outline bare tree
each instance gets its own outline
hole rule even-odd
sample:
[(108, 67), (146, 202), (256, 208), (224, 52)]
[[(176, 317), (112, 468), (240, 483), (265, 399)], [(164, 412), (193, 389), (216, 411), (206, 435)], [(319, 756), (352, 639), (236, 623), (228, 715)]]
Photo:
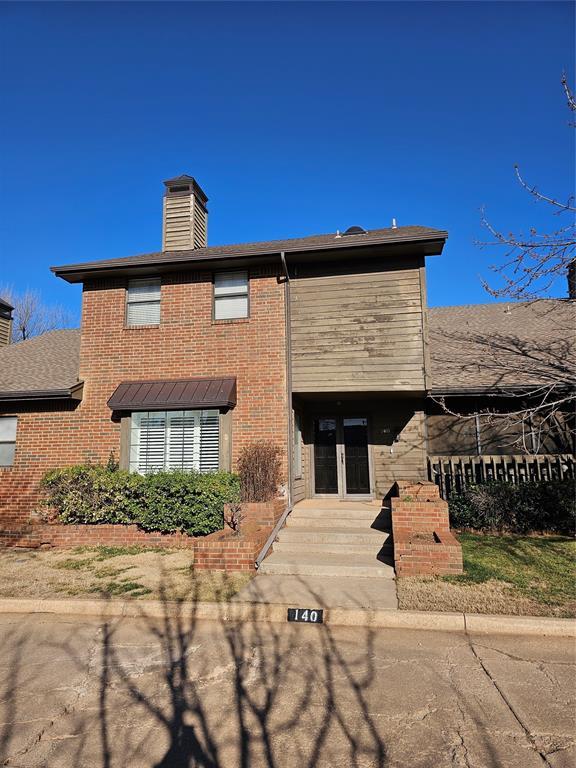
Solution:
[[(481, 416), (484, 423), (510, 435), (510, 446), (524, 453), (540, 453), (553, 431), (561, 432), (574, 442), (574, 418), (576, 402), (576, 302), (561, 302), (540, 301), (548, 298), (550, 290), (559, 277), (565, 278), (576, 263), (576, 202), (574, 194), (561, 198), (545, 193), (526, 181), (519, 167), (514, 165), (515, 175), (522, 188), (537, 201), (547, 206), (558, 219), (558, 225), (550, 232), (542, 232), (533, 226), (527, 233), (505, 233), (494, 226), (482, 210), (482, 224), (492, 236), (492, 241), (479, 243), (480, 247), (497, 246), (505, 251), (504, 261), (491, 267), (498, 285), (483, 280), (484, 289), (495, 298), (538, 303), (541, 308), (540, 313), (550, 333), (541, 338), (527, 338), (520, 327), (504, 333), (486, 328), (480, 333), (443, 331), (443, 341), (436, 337), (436, 344), (441, 344), (449, 354), (458, 354), (450, 345), (466, 345), (470, 353), (470, 367), (481, 371), (492, 380), (492, 392), (485, 400), (488, 404), (480, 410), (464, 412), (445, 397), (433, 398), (445, 414), (462, 419), (474, 419)], [(564, 75), (560, 81), (572, 116), (576, 111), (576, 99)], [(502, 408), (502, 397), (507, 397), (507, 408)], [(568, 126), (576, 127), (572, 120)]]
[(46, 305), (37, 291), (28, 289), (23, 292), (16, 292), (11, 286), (1, 286), (0, 291), (0, 296), (14, 307), (12, 329), (12, 342), (22, 341), (42, 334), (52, 330), (73, 326), (73, 315), (60, 305)]
[[(549, 206), (554, 215), (562, 219), (552, 232), (541, 232), (532, 227), (525, 236), (523, 233), (505, 233), (494, 226), (486, 217), (484, 210), (482, 212), (482, 223), (494, 239), (480, 244), (484, 246), (500, 246), (507, 252), (503, 263), (491, 266), (491, 270), (504, 282), (498, 288), (487, 281), (483, 281), (485, 289), (494, 297), (521, 300), (533, 300), (545, 297), (557, 278), (566, 275), (569, 267), (576, 257), (576, 212), (575, 197), (572, 193), (564, 200), (542, 192), (534, 185), (527, 182), (521, 173), (518, 165), (514, 165), (515, 173), (520, 186), (536, 200)], [(570, 113), (576, 113), (576, 101), (564, 75), (561, 80)], [(576, 123), (570, 122), (570, 127), (576, 127)]]

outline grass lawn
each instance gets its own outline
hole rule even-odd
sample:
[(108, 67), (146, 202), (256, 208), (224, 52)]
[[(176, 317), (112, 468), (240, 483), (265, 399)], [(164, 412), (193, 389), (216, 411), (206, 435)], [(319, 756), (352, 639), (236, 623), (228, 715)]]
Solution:
[(462, 533), (457, 535), (463, 547), (464, 574), (460, 576), (434, 577), (415, 577), (399, 579), (397, 584), (400, 609), (413, 610), (462, 611), (481, 613), (526, 615), (576, 616), (576, 542), (569, 537), (553, 536), (527, 536)]
[(228, 600), (250, 580), (252, 574), (193, 571), (193, 553), (183, 549), (157, 549), (134, 546), (128, 547), (101, 547), (79, 547), (69, 550), (24, 550), (8, 549), (0, 550), (0, 597), (20, 598), (36, 598), (95, 597), (125, 599), (185, 599), (211, 602)]

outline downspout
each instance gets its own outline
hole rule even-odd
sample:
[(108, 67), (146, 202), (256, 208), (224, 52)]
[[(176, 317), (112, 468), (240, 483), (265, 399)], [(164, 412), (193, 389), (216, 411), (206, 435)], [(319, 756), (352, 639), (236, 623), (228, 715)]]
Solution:
[(293, 438), (292, 409), (292, 378), (291, 365), (290, 290), (290, 279), (284, 251), (281, 251), (280, 256), (284, 277), (285, 331), (286, 365), (287, 425), (287, 506), (257, 557), (255, 563), (255, 568), (258, 569), (276, 538), (286, 519), (292, 510), (292, 475), (293, 471), (292, 462)]

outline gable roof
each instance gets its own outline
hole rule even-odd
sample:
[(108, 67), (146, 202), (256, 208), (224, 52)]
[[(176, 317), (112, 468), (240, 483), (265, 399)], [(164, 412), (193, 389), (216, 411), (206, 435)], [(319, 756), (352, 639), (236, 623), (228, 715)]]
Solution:
[(73, 397), (82, 385), (78, 379), (80, 347), (80, 329), (52, 331), (30, 339), (0, 348), (0, 400), (55, 399)]
[(552, 299), (529, 302), (515, 302), (441, 307), (429, 308), (428, 315), (431, 390), (442, 393), (489, 390), (493, 391), (563, 385), (573, 386), (576, 376), (576, 301)]
[(0, 309), (10, 312), (15, 308), (6, 301), (0, 297)]
[(334, 233), (297, 238), (203, 247), (179, 251), (163, 251), (118, 258), (51, 267), (52, 272), (70, 282), (80, 282), (88, 273), (93, 274), (114, 270), (139, 267), (159, 268), (174, 264), (191, 263), (270, 256), (281, 253), (304, 253), (312, 251), (337, 250), (367, 246), (408, 243), (430, 243), (427, 255), (439, 254), (448, 235), (446, 231), (420, 226), (403, 226), (405, 227), (375, 229), (364, 233), (338, 236)]

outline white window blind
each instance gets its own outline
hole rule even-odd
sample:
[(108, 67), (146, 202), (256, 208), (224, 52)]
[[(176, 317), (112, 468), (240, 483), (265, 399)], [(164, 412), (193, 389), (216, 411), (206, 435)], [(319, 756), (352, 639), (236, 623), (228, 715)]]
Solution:
[(241, 272), (226, 272), (216, 273), (214, 277), (214, 319), (231, 319), (244, 318), (248, 317), (248, 289), (249, 283), (247, 271)]
[(17, 416), (11, 416), (7, 417), (0, 417), (0, 466), (12, 466), (14, 462), (16, 440), (17, 420)]
[(219, 467), (219, 412), (215, 410), (190, 410), (180, 411), (138, 412), (132, 414), (131, 427), (130, 470), (144, 474), (156, 471), (178, 469), (188, 471), (194, 470), (204, 472), (217, 471)]
[(146, 279), (144, 280), (131, 280), (128, 284), (127, 295), (126, 324), (129, 326), (152, 325), (160, 323), (160, 309), (161, 283), (160, 279)]

